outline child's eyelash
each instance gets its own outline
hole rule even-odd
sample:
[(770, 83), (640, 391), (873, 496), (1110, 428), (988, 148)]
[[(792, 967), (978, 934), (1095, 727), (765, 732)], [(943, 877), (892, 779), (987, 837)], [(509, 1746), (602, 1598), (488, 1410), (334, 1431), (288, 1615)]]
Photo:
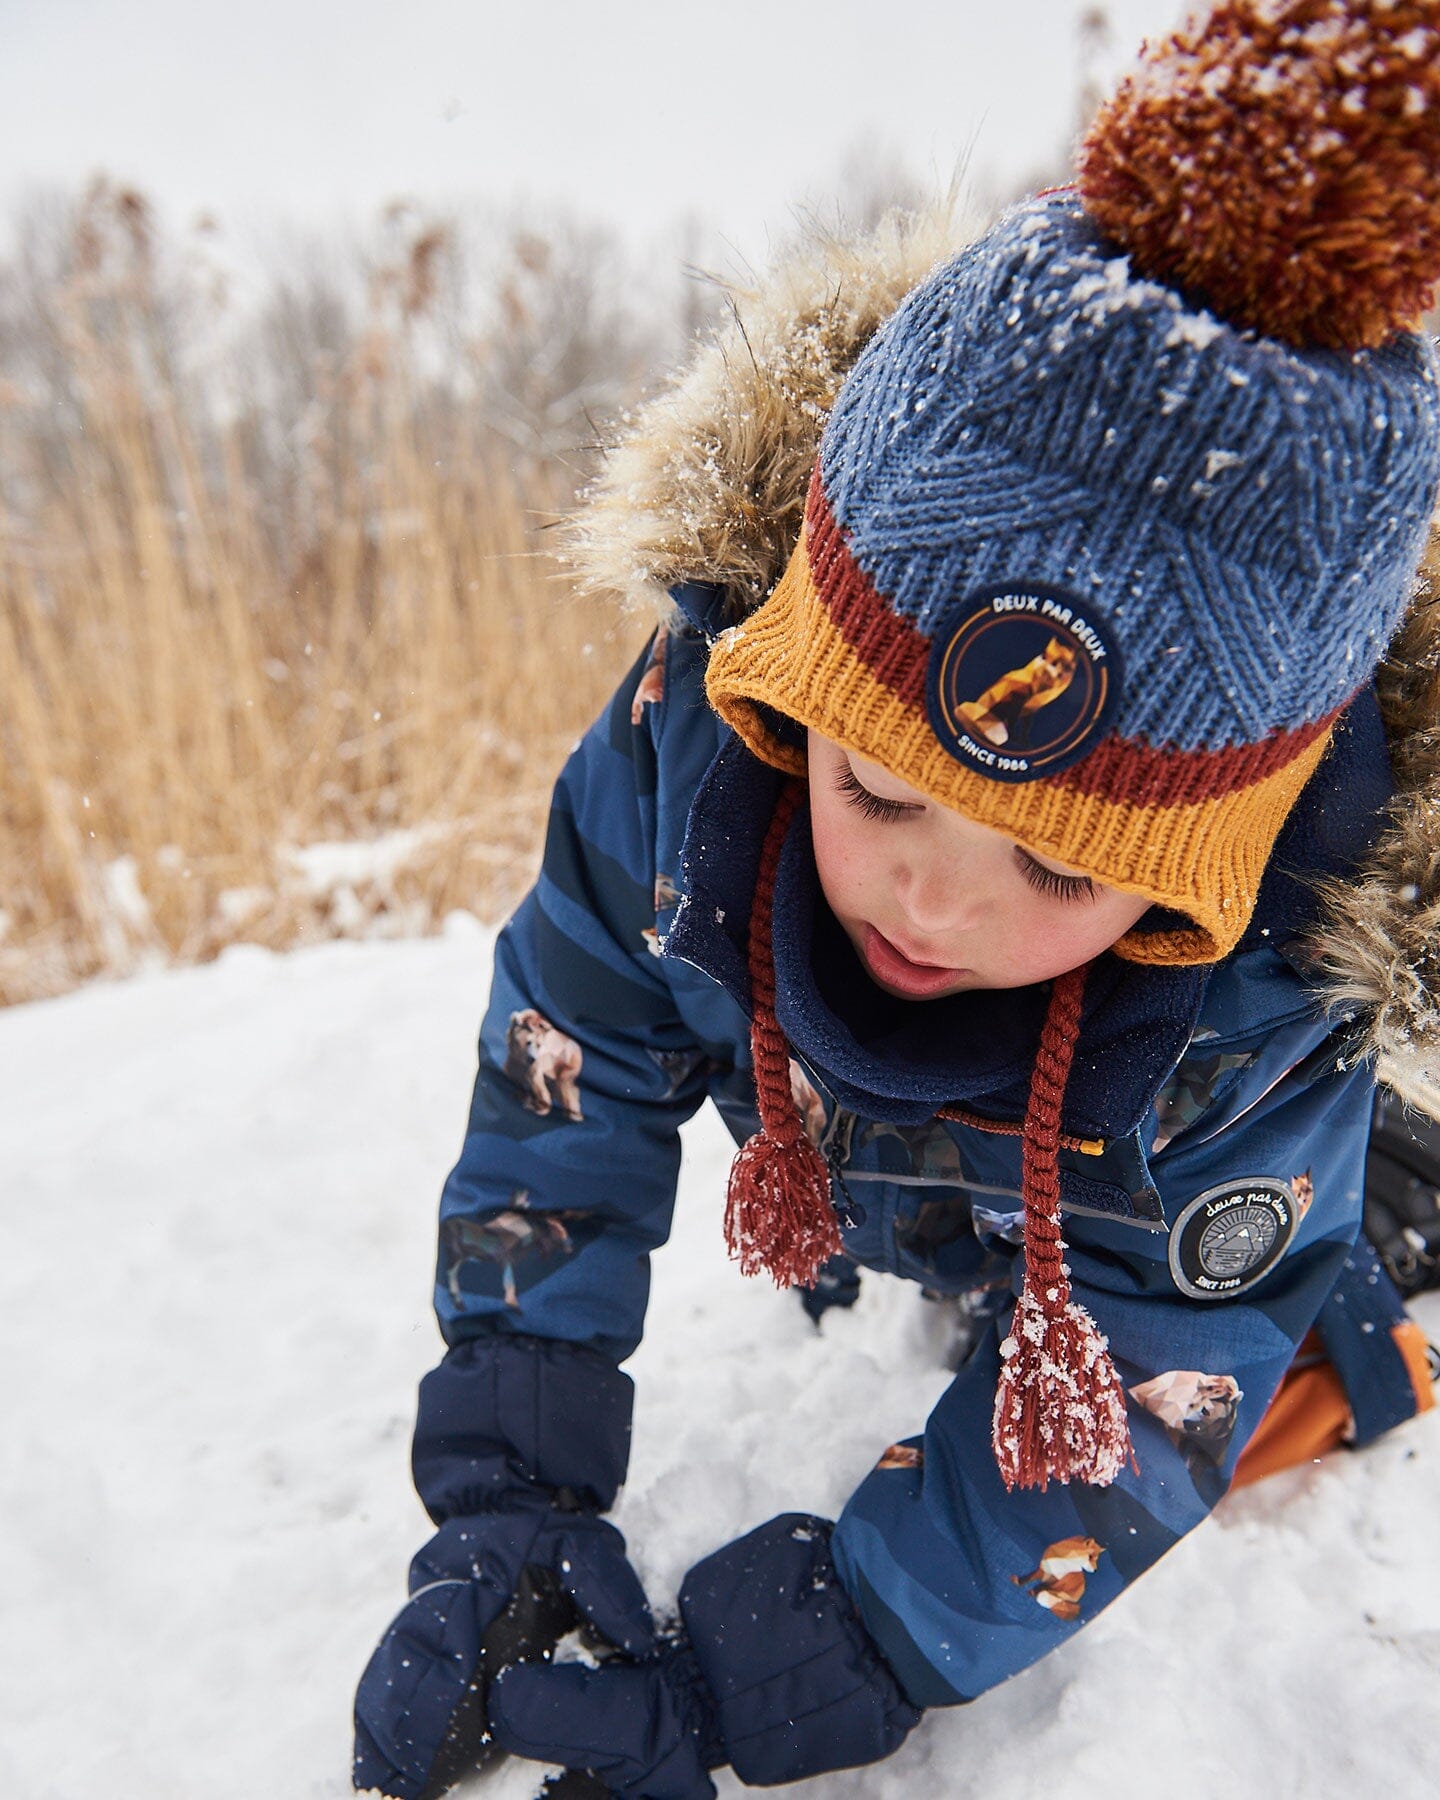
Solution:
[[(838, 791), (867, 818), (893, 823), (918, 809), (913, 804), (887, 800), (868, 789), (861, 783), (848, 763), (842, 763), (835, 772), (835, 785)], [(1094, 882), (1087, 876), (1069, 876), (1047, 869), (1017, 844), (1016, 851), (1025, 877), (1037, 891), (1065, 902), (1095, 898)]]
[(1039, 892), (1067, 901), (1083, 898), (1093, 899), (1095, 894), (1094, 883), (1088, 876), (1073, 876), (1063, 875), (1046, 868), (1032, 857), (1021, 846), (1016, 846), (1023, 873), (1032, 886)]
[(868, 818), (885, 821), (895, 821), (918, 809), (912, 804), (887, 800), (865, 788), (855, 775), (848, 763), (842, 763), (835, 773), (835, 784), (838, 790)]

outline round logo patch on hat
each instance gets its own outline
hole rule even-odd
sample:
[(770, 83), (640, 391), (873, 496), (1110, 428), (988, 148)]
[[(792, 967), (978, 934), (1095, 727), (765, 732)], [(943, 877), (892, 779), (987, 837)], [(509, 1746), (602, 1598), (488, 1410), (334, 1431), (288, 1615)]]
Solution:
[(1171, 1228), (1168, 1250), (1169, 1269), (1178, 1289), (1192, 1297), (1227, 1299), (1254, 1286), (1273, 1268), (1287, 1249), (1298, 1223), (1298, 1210), (1291, 1186), (1283, 1181), (1259, 1177), (1210, 1189), (1187, 1204)]
[(1115, 710), (1121, 691), (1121, 661), (1107, 625), (1092, 604), (1053, 588), (1018, 585), (968, 597), (941, 624), (934, 637), (927, 672), (927, 708), (933, 731), (950, 756), (991, 779), (1023, 783), (1053, 774), (1084, 756), (1095, 744)]

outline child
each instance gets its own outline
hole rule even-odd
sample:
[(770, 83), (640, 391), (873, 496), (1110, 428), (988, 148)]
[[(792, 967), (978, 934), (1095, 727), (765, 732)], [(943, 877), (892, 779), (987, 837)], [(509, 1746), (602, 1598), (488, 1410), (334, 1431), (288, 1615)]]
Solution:
[[(1425, 996), (1435, 928), (1434, 613), (1411, 589), (1440, 474), (1434, 352), (1413, 329), (1440, 267), (1440, 48), (1432, 8), (1402, 0), (1225, 0), (1152, 53), (1087, 139), (1079, 186), (1023, 204), (921, 282), (869, 342), (834, 400), (785, 575), (757, 611), (736, 602), (766, 561), (736, 530), (786, 531), (811, 399), (787, 374), (754, 407), (716, 396), (716, 358), (651, 423), (708, 399), (726, 428), (627, 452), (592, 523), (631, 509), (619, 562), (658, 573), (678, 609), (559, 779), (541, 879), (501, 936), (468, 1137), (445, 1193), (436, 1304), (450, 1351), (421, 1387), (414, 1478), (439, 1531), (412, 1566), (410, 1599), (367, 1668), (357, 1699), (356, 1783), (409, 1799), (438, 1793), (489, 1744), (584, 1771), (636, 1800), (699, 1800), (724, 1762), (746, 1783), (781, 1783), (887, 1756), (930, 1707), (970, 1699), (1068, 1639), (1242, 1480), (1341, 1440), (1364, 1441), (1430, 1402), (1422, 1344), (1358, 1233), (1376, 1051), (1438, 1033)], [(679, 1628), (659, 1637), (607, 1510), (626, 1471), (631, 1385), (618, 1367), (640, 1338), (649, 1251), (666, 1237), (682, 1122), (709, 1094), (745, 1144), (732, 1171), (726, 1232), (743, 1269), (844, 1299), (858, 1262), (967, 1298), (976, 1342), (922, 1431), (884, 1452), (837, 1522), (786, 1514), (705, 1559), (683, 1583)], [(855, 270), (796, 331), (836, 382), (870, 326)], [(513, 1659), (579, 1617), (613, 1650), (597, 1668)], [(746, 487), (701, 520), (693, 495), (732, 452)], [(1398, 797), (1374, 677), (1392, 644), (1384, 685)]]

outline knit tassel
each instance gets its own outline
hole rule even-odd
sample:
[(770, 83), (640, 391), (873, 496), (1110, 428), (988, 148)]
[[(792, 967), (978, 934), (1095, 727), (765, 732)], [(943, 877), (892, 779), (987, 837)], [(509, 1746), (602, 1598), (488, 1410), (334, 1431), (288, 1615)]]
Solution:
[(729, 1179), (725, 1225), (727, 1248), (746, 1276), (768, 1271), (778, 1287), (813, 1285), (824, 1262), (841, 1249), (841, 1237), (829, 1193), (829, 1174), (822, 1156), (802, 1133), (797, 1139), (781, 1140), (763, 1129), (748, 1140), (733, 1161)]
[(997, 1465), (1008, 1489), (1075, 1480), (1101, 1486), (1111, 1484), (1132, 1455), (1124, 1391), (1106, 1343), (1088, 1312), (1071, 1298), (1059, 1221), (1058, 1159), (1062, 1100), (1079, 1028), (1085, 973), (1083, 968), (1055, 978), (1033, 1076), (1022, 1143), (1026, 1276), (1009, 1335), (1000, 1345), (1001, 1364), (991, 1434)]
[(793, 1097), (788, 1047), (775, 1015), (776, 989), (772, 945), (772, 914), (776, 874), (786, 833), (804, 789), (794, 780), (783, 787), (763, 847), (750, 919), (749, 956), (752, 1002), (751, 1042), (761, 1129), (748, 1140), (733, 1161), (729, 1177), (725, 1229), (728, 1250), (746, 1276), (768, 1270), (778, 1287), (813, 1285), (824, 1262), (841, 1249), (840, 1230), (831, 1200), (829, 1172), (823, 1157), (807, 1137)]
[(1125, 1396), (1106, 1343), (1086, 1309), (1068, 1298), (1060, 1311), (1034, 1294), (1028, 1281), (1016, 1307), (1010, 1335), (1001, 1344), (1002, 1369), (996, 1395), (992, 1437), (998, 1466), (1007, 1487), (1047, 1487), (1051, 1479), (1064, 1484), (1074, 1479), (1102, 1487), (1114, 1481), (1131, 1454)]

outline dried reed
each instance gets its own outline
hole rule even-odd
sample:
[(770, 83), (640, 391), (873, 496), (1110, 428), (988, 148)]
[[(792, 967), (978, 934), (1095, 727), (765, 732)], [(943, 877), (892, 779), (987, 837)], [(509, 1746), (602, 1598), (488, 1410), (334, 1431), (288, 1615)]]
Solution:
[[(108, 278), (102, 310), (84, 281), (95, 254), (80, 234), (68, 283), (56, 300), (76, 421), (48, 450), (48, 478), (9, 483), (25, 502), (0, 511), (0, 1004), (55, 994), (86, 978), (157, 961), (206, 959), (237, 939), (283, 948), (316, 936), (429, 929), (454, 907), (492, 916), (513, 901), (533, 866), (549, 783), (569, 743), (594, 714), (636, 645), (636, 629), (570, 599), (537, 548), (537, 528), (571, 497), (570, 476), (553, 461), (518, 459), (419, 379), (402, 337), (373, 333), (333, 380), (281, 533), (257, 481), (245, 412), (202, 429), (145, 297)], [(151, 262), (143, 202), (110, 195), (103, 220), (131, 235), (128, 275), (144, 284)], [(33, 396), (12, 384), (0, 397), (13, 474), (25, 433), (38, 431)], [(431, 233), (416, 239), (408, 306), (423, 305), (440, 251)], [(327, 858), (315, 845), (351, 845)]]

